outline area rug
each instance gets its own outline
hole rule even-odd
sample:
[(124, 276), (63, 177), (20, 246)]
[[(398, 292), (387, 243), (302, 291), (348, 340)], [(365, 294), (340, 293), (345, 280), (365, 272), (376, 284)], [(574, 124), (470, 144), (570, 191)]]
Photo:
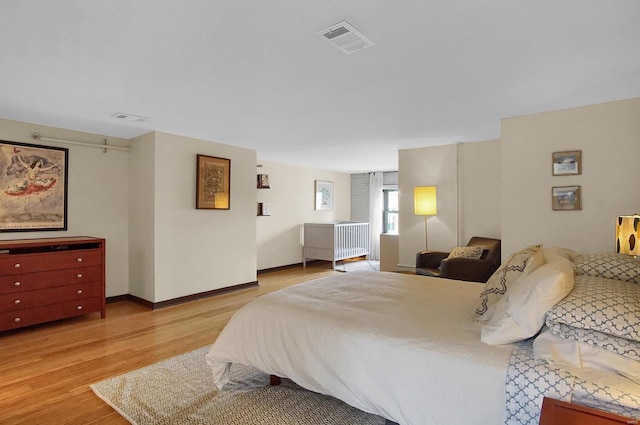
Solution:
[(346, 260), (337, 264), (335, 270), (340, 272), (359, 271), (365, 270), (366, 271), (379, 271), (379, 261), (372, 260), (350, 261)]
[(256, 369), (240, 365), (232, 365), (231, 380), (220, 392), (214, 389), (211, 372), (204, 358), (209, 346), (91, 385), (93, 392), (132, 424), (166, 424), (267, 425), (383, 425), (386, 421), (381, 417), (363, 412), (336, 399), (305, 390), (285, 378), (279, 386), (269, 386), (269, 376)]

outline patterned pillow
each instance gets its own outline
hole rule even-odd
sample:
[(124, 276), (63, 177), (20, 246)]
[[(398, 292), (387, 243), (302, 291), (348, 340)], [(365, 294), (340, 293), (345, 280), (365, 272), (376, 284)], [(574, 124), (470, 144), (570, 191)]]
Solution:
[(537, 334), (545, 323), (545, 316), (548, 310), (569, 294), (574, 285), (574, 277), (573, 264), (568, 260), (562, 259), (541, 266), (528, 275), (521, 278), (509, 288), (506, 295), (499, 299), (495, 305), (495, 312), (490, 320), (481, 330), (481, 341), (490, 345), (514, 343), (531, 337)]
[(519, 278), (527, 275), (544, 263), (544, 257), (542, 249), (542, 245), (533, 245), (511, 255), (496, 271), (488, 280), (485, 287), (480, 296), (480, 303), (475, 312), (475, 320), (489, 320), (493, 313), (494, 309), (490, 308), (507, 292), (508, 287), (512, 284)]
[(574, 262), (576, 273), (578, 275), (585, 275), (618, 280), (628, 282), (640, 283), (640, 261), (630, 256), (616, 253), (597, 253), (595, 254), (587, 254), (578, 256)]
[(640, 285), (632, 283), (592, 276), (578, 275), (572, 292), (563, 300), (548, 311), (546, 322), (548, 327), (554, 332), (565, 338), (588, 343), (640, 361)]
[(463, 247), (456, 247), (451, 250), (447, 258), (455, 258), (457, 257), (475, 259), (480, 259), (482, 255), (484, 250), (484, 246), (465, 246)]

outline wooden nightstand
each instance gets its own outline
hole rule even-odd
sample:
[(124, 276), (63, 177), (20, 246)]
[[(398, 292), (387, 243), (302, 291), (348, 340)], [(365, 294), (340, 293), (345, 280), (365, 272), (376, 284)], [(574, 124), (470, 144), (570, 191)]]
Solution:
[(586, 424), (593, 425), (639, 424), (638, 420), (628, 418), (595, 409), (553, 399), (545, 397), (543, 401), (539, 425), (582, 425)]

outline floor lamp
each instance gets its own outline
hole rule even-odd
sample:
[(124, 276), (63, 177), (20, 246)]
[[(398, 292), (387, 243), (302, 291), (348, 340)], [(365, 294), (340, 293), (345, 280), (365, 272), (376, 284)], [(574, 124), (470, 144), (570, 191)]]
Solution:
[(433, 186), (414, 187), (414, 214), (424, 216), (425, 230), (425, 249), (428, 249), (428, 239), (427, 218), (437, 214), (436, 186)]

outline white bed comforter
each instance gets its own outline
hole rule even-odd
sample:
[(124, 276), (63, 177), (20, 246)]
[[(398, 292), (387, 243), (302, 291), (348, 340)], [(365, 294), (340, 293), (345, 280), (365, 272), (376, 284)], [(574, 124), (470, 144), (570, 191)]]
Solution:
[(483, 284), (396, 273), (374, 272), (350, 272), (304, 283), (263, 296), (248, 304), (235, 314), (213, 345), (206, 359), (213, 372), (215, 384), (220, 388), (228, 381), (231, 362), (250, 365), (270, 374), (288, 378), (307, 389), (336, 397), (357, 408), (408, 425), (503, 424), (505, 416), (505, 377), (513, 345), (489, 346), (480, 341), (481, 323), (473, 322), (473, 315)]

